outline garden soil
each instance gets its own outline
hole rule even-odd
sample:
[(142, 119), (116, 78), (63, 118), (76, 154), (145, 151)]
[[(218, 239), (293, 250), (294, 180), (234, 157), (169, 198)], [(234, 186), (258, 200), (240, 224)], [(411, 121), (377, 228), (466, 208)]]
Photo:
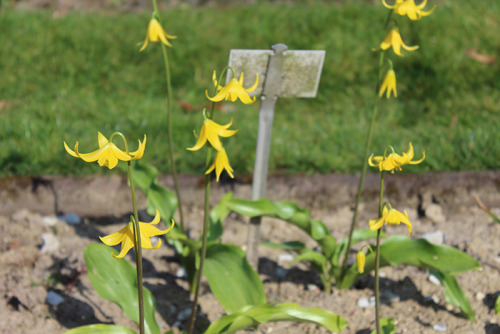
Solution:
[[(115, 232), (126, 224), (130, 215), (130, 193), (124, 175), (111, 176), (10, 178), (0, 180), (0, 333), (63, 333), (70, 328), (93, 323), (118, 324), (132, 328), (137, 326), (124, 316), (118, 306), (99, 297), (90, 284), (83, 258), (83, 250), (88, 244), (100, 242), (98, 237)], [(432, 232), (432, 241), (456, 247), (479, 260), (482, 270), (458, 274), (457, 278), (477, 316), (473, 323), (461, 316), (459, 310), (446, 302), (442, 287), (434, 283), (427, 270), (407, 266), (386, 267), (381, 270), (381, 285), (384, 303), (381, 308), (382, 317), (393, 317), (400, 333), (500, 333), (499, 316), (494, 311), (494, 303), (500, 292), (500, 250), (497, 246), (500, 235), (500, 224), (496, 223), (478, 207), (475, 197), (480, 198), (485, 205), (500, 215), (500, 172), (433, 173), (404, 175), (386, 175), (386, 197), (398, 210), (407, 210), (413, 226), (411, 237), (415, 239)], [(334, 287), (330, 295), (324, 292), (317, 274), (306, 264), (288, 265), (294, 254), (260, 246), (259, 274), (264, 283), (267, 297), (271, 303), (295, 302), (305, 307), (319, 307), (343, 316), (349, 322), (343, 333), (370, 333), (374, 328), (374, 308), (370, 304), (374, 284), (373, 273), (356, 282), (350, 290), (340, 290)], [(312, 217), (323, 221), (337, 239), (344, 238), (348, 233), (359, 175), (330, 174), (326, 175), (271, 175), (268, 184), (268, 195), (271, 200), (293, 200), (302, 208), (308, 208)], [(152, 291), (157, 301), (157, 319), (163, 332), (172, 329), (177, 334), (186, 325), (192, 302), (179, 260), (174, 251), (163, 243), (159, 250), (144, 250), (145, 286)], [(201, 229), (203, 200), (203, 178), (183, 175), (180, 180), (184, 203), (185, 223), (192, 238), (198, 238)], [(312, 247), (315, 243), (299, 229), (274, 219), (262, 219), (262, 235), (266, 241), (279, 242), (299, 240)], [(358, 227), (367, 227), (368, 220), (377, 216), (378, 174), (367, 177), (359, 212)], [(248, 219), (232, 213), (224, 223), (223, 242), (245, 247)], [(250, 333), (328, 333), (327, 329), (311, 324), (281, 322), (262, 325)], [(203, 282), (200, 300), (200, 319), (212, 323), (224, 314), (224, 310), (211, 293), (208, 284)], [(229, 183), (213, 184), (211, 201), (213, 207), (227, 191), (233, 191), (237, 198), (250, 198), (251, 184), (242, 180)], [(387, 235), (407, 234), (406, 226), (402, 225), (387, 229)], [(162, 176), (159, 183), (172, 187), (171, 177)], [(144, 196), (138, 197), (142, 215), (146, 204)], [(126, 257), (132, 261), (132, 252)]]

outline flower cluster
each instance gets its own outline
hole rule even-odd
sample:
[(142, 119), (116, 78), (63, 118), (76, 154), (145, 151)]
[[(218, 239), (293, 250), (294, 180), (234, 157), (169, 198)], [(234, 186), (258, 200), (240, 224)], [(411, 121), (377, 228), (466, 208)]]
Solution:
[[(216, 180), (218, 181), (223, 170), (226, 170), (230, 177), (234, 179), (233, 168), (230, 166), (227, 154), (221, 142), (220, 137), (229, 137), (235, 135), (237, 131), (228, 129), (232, 124), (232, 119), (227, 125), (221, 125), (206, 117), (206, 113), (204, 111), (204, 121), (201, 128), (197, 143), (187, 150), (195, 151), (201, 149), (208, 141), (213, 148), (217, 151), (215, 158), (211, 166), (206, 170), (205, 174), (208, 174), (215, 170), (216, 174)], [(234, 77), (223, 87), (219, 85), (214, 71), (212, 79), (217, 91), (215, 97), (210, 97), (206, 90), (206, 97), (213, 102), (219, 102), (225, 100), (235, 102), (238, 98), (245, 104), (250, 104), (254, 102), (255, 98), (250, 98), (249, 93), (256, 89), (258, 85), (258, 75), (254, 84), (248, 88), (243, 88), (243, 74), (242, 72), (238, 81)]]
[(425, 152), (423, 152), (423, 157), (419, 160), (413, 160), (414, 152), (413, 145), (409, 142), (409, 148), (407, 152), (403, 152), (402, 155), (392, 152), (387, 156), (375, 156), (371, 155), (368, 160), (369, 165), (373, 167), (379, 167), (380, 172), (384, 171), (388, 171), (392, 173), (394, 170), (398, 171), (402, 170), (401, 166), (408, 164), (412, 165), (421, 163), (425, 158)]
[[(414, 0), (395, 0), (394, 6), (388, 5), (386, 1), (382, 0), (383, 5), (399, 15), (403, 16), (407, 15), (410, 20), (420, 20), (422, 16), (426, 16), (431, 14), (434, 11), (435, 7), (425, 13), (422, 9), (426, 6), (427, 0), (422, 1), (422, 3), (418, 5), (415, 4)], [(385, 51), (392, 47), (394, 53), (398, 56), (402, 57), (401, 48), (402, 48), (408, 51), (416, 51), (420, 46), (408, 46), (403, 41), (400, 33), (398, 27), (392, 27), (389, 31), (384, 39), (376, 50)], [(396, 75), (393, 69), (392, 61), (389, 61), (385, 73), (385, 75), (379, 87), (379, 96), (382, 97), (385, 91), (387, 92), (386, 97), (389, 98), (392, 92), (395, 98), (397, 97), (396, 80)]]

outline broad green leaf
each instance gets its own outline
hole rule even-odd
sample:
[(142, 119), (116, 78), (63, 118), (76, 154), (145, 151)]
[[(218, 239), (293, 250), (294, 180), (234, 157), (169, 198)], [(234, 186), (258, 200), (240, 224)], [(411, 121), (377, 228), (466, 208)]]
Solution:
[(495, 308), (495, 312), (498, 314), (500, 314), (500, 295), (499, 295), (496, 300), (494, 308)]
[[(397, 330), (397, 328), (394, 324), (394, 319), (392, 318), (381, 318), (380, 321), (380, 328), (382, 333), (385, 334), (395, 334)], [(378, 332), (375, 330), (370, 334), (375, 334)]]
[(323, 223), (319, 221), (310, 219), (309, 210), (300, 209), (295, 203), (286, 201), (278, 202), (272, 202), (266, 198), (260, 199), (255, 201), (242, 199), (235, 199), (228, 195), (221, 201), (220, 205), (225, 206), (229, 209), (243, 215), (250, 217), (263, 216), (280, 219), (288, 222), (298, 227), (319, 243), (325, 255), (329, 258), (333, 255), (336, 247), (336, 240), (332, 237)]
[[(138, 289), (137, 284), (136, 271), (132, 265), (126, 260), (112, 257), (111, 252), (117, 253), (113, 248), (100, 244), (89, 244), (84, 251), (84, 256), (87, 269), (88, 275), (94, 288), (101, 298), (114, 302), (120, 306), (127, 317), (137, 323), (139, 322), (138, 301)], [(155, 317), (155, 300), (150, 291), (143, 287), (144, 308), (145, 318), (145, 331), (149, 334), (156, 334), (160, 332)]]
[(208, 231), (207, 240), (210, 241), (214, 241), (218, 239), (222, 236), (223, 230), (222, 224), (231, 211), (224, 203), (228, 198), (232, 198), (232, 193), (228, 193), (224, 195), (219, 204), (212, 209), (209, 216), (210, 223)]
[(453, 275), (443, 273), (437, 270), (431, 270), (430, 272), (439, 279), (444, 289), (446, 302), (452, 305), (457, 306), (460, 308), (464, 316), (471, 321), (475, 321), (475, 316), (473, 311), (468, 300), (463, 291), (460, 287), (456, 279)]
[(291, 250), (293, 250), (299, 252), (305, 248), (305, 244), (299, 241), (288, 241), (290, 242), (279, 243), (265, 242), (261, 242), (261, 245), (276, 249)]
[(301, 261), (306, 261), (310, 262), (317, 267), (316, 268), (316, 269), (321, 270), (320, 274), (324, 274), (327, 270), (327, 260), (325, 256), (320, 253), (308, 248), (307, 247), (304, 251), (290, 262), (290, 266)]
[[(162, 219), (167, 222), (171, 220), (173, 217), (178, 204), (177, 198), (175, 194), (167, 188), (159, 185), (157, 181), (158, 171), (155, 167), (141, 162), (133, 165), (132, 172), (135, 186), (143, 192), (147, 198), (147, 213), (154, 216), (156, 208), (160, 213)], [(173, 229), (179, 229), (177, 225)]]
[[(454, 275), (471, 270), (477, 270), (481, 268), (479, 262), (469, 255), (455, 248), (445, 245), (436, 245), (431, 243), (424, 239), (413, 239), (403, 236), (394, 236), (387, 239), (380, 247), (381, 257), (381, 266), (394, 266), (402, 264), (411, 265), (423, 268), (434, 269), (446, 274)], [(357, 270), (356, 266), (352, 266), (347, 272), (343, 280), (339, 285), (340, 288), (348, 288), (360, 277), (370, 272), (374, 267), (374, 255), (367, 253), (364, 274), (359, 274)]]
[(63, 334), (138, 334), (134, 330), (121, 326), (115, 325), (97, 324), (95, 325), (90, 325), (78, 327), (67, 331)]
[(204, 334), (231, 334), (243, 329), (259, 325), (263, 323), (281, 321), (286, 321), (307, 322), (317, 324), (322, 326), (333, 332), (340, 332), (345, 328), (347, 323), (345, 319), (324, 309), (316, 308), (305, 308), (293, 303), (287, 303), (275, 306), (266, 304), (258, 305), (245, 308), (238, 312), (228, 315), (222, 317), (211, 325)]
[(246, 306), (253, 306), (265, 303), (266, 299), (264, 288), (257, 273), (247, 262), (246, 255), (237, 245), (208, 244), (203, 272), (207, 278), (208, 282), (213, 293), (229, 315), (230, 314), (236, 312)]

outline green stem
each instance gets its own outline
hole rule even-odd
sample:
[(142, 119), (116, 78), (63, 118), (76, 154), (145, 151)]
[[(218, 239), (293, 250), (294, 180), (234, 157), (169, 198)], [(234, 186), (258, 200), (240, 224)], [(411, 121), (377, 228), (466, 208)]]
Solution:
[(172, 122), (171, 123), (172, 103), (172, 93), (171, 82), (170, 69), (168, 60), (168, 56), (166, 46), (161, 42), (162, 52), (166, 70), (167, 92), (167, 132), (169, 148), (169, 156), (173, 178), (174, 178), (174, 185), (178, 201), (179, 213), (179, 225), (182, 232), (184, 233), (184, 222), (183, 215), (182, 202), (180, 190), (177, 173), (176, 166), (174, 158), (173, 149)]
[(380, 328), (380, 318), (379, 297), (379, 274), (380, 252), (380, 239), (381, 229), (378, 229), (377, 232), (376, 256), (375, 259), (375, 300), (376, 306), (375, 304), (376, 329), (376, 333), (379, 334), (381, 333)]
[[(169, 157), (171, 169), (174, 181), (174, 185), (176, 196), (178, 200), (179, 214), (179, 227), (184, 234), (184, 222), (182, 205), (182, 201), (178, 179), (177, 171), (175, 162), (174, 158), (173, 147), (172, 124), (171, 122), (172, 104), (172, 95), (171, 78), (167, 50), (166, 46), (162, 42), (161, 45), (162, 51), (166, 74), (167, 92), (167, 108), (166, 112), (167, 120), (167, 132), (169, 151)], [(152, 0), (154, 11), (154, 15), (159, 18), (159, 13), (157, 4), (156, 0)]]
[[(341, 279), (342, 281), (347, 271), (348, 261), (348, 257), (350, 253), (352, 244), (352, 237), (356, 226), (359, 204), (360, 202), (366, 174), (367, 170), (367, 162), (372, 139), (373, 128), (378, 111), (379, 98), (378, 94), (379, 86), (383, 75), (384, 59), (385, 51), (380, 51), (378, 71), (378, 78), (376, 87), (371, 120), (369, 126), (365, 143), (365, 148), (363, 158), (361, 175), (357, 190), (354, 210), (349, 233), (348, 242), (342, 264)], [(385, 24), (385, 29), (387, 29), (393, 10), (391, 10), (388, 15)]]
[[(203, 225), (202, 238), (202, 246), (201, 251), (199, 268), (197, 270), (197, 274), (194, 295), (193, 305), (191, 314), (189, 322), (188, 333), (192, 334), (194, 328), (194, 324), (196, 317), (198, 303), (198, 299), (204, 263), (206, 255), (207, 237), (208, 233), (209, 219), (209, 209), (210, 187), (210, 176), (208, 173), (205, 177), (204, 219)], [(212, 148), (207, 147), (206, 162), (207, 169), (211, 159), (212, 152)]]
[[(381, 227), (377, 231), (376, 255), (375, 258), (375, 300), (376, 306), (375, 304), (376, 327), (376, 333), (379, 334), (381, 333), (380, 328), (380, 298), (379, 277), (380, 255), (380, 241)], [(382, 170), (381, 175), (380, 191), (379, 200), (379, 218), (382, 217), (383, 209), (383, 202), (384, 182), (384, 178), (385, 172)]]
[(134, 219), (134, 235), (135, 241), (134, 245), (136, 261), (137, 277), (138, 294), (139, 314), (139, 324), (140, 334), (145, 334), (144, 325), (144, 305), (143, 300), (142, 267), (142, 250), (140, 230), (136, 200), (135, 193), (135, 188), (132, 175), (131, 164), (128, 160), (128, 173), (129, 181), (131, 192), (133, 209)]

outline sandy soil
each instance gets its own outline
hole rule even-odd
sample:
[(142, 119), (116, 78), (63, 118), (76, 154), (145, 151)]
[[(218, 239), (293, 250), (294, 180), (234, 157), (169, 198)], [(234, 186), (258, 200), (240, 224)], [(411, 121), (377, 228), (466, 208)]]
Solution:
[[(115, 323), (135, 328), (116, 305), (101, 299), (93, 290), (85, 270), (82, 250), (90, 243), (98, 242), (98, 237), (117, 231), (128, 220), (130, 197), (124, 176), (91, 176), (79, 179), (65, 177), (0, 179), (0, 232), (0, 291), (3, 301), (0, 305), (0, 333), (62, 333), (69, 328), (92, 323)], [(417, 268), (402, 266), (382, 269), (381, 289), (393, 299), (382, 306), (382, 316), (394, 317), (400, 333), (434, 333), (440, 331), (448, 333), (500, 333), (499, 318), (493, 311), (494, 302), (500, 291), (500, 253), (496, 247), (500, 234), (500, 226), (478, 208), (472, 194), (477, 194), (487, 206), (500, 213), (500, 172), (412, 175), (388, 175), (386, 185), (387, 197), (396, 208), (408, 210), (414, 229), (412, 237), (417, 238), (428, 232), (441, 231), (446, 235), (444, 243), (458, 248), (477, 258), (483, 270), (458, 275), (458, 279), (476, 313), (476, 322), (470, 322), (460, 316), (457, 309), (446, 304), (441, 287), (430, 282), (428, 272)], [(261, 247), (260, 252), (259, 273), (264, 282), (268, 299), (274, 302), (295, 302), (303, 306), (324, 308), (345, 317), (349, 323), (344, 333), (370, 333), (374, 326), (374, 309), (359, 307), (358, 301), (373, 295), (373, 275), (365, 277), (348, 290), (333, 289), (331, 295), (321, 291), (319, 278), (305, 263), (290, 267), (281, 260), (285, 252)], [(346, 236), (352, 215), (351, 207), (357, 183), (356, 175), (294, 175), (290, 176), (270, 176), (268, 195), (273, 200), (294, 200), (301, 206), (310, 209), (313, 217), (323, 221), (338, 239)], [(186, 280), (178, 276), (181, 267), (172, 249), (162, 246), (158, 251), (145, 250), (145, 284), (157, 298), (158, 308), (157, 318), (163, 332), (172, 328), (177, 332), (186, 323), (186, 315), (191, 305)], [(185, 202), (186, 223), (194, 238), (200, 233), (202, 212), (202, 178), (183, 176), (181, 181)], [(267, 240), (276, 242), (298, 240), (314, 245), (301, 231), (277, 220), (265, 219), (262, 228)], [(378, 175), (369, 175), (365, 187), (358, 226), (366, 226), (368, 219), (376, 216)], [(232, 214), (224, 225), (223, 242), (245, 246), (247, 220)], [(314, 325), (284, 322), (260, 326), (256, 333), (329, 333)], [(211, 322), (225, 313), (205, 283), (201, 297), (201, 310)], [(216, 203), (225, 192), (233, 188), (236, 197), (249, 198), (251, 190), (249, 183), (213, 185), (212, 204)], [(65, 300), (57, 306), (50, 306), (46, 301), (48, 291), (56, 292)], [(70, 213), (75, 213), (82, 219), (79, 224), (71, 225), (59, 218)], [(388, 234), (404, 234), (407, 230), (402, 226), (389, 229)], [(277, 267), (287, 271), (284, 279), (277, 275)], [(160, 183), (171, 186), (170, 177), (162, 177)], [(141, 207), (145, 206), (144, 196), (138, 196)]]

